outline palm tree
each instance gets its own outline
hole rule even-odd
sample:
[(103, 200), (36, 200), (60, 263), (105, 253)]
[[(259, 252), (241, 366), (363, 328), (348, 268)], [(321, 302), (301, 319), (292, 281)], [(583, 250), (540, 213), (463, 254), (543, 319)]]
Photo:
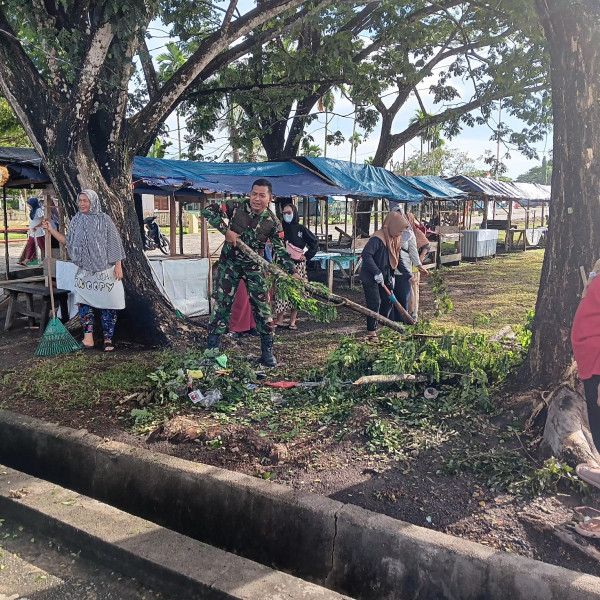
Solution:
[[(157, 61), (159, 64), (159, 75), (163, 81), (167, 81), (186, 61), (189, 57), (187, 53), (181, 51), (179, 47), (173, 42), (168, 42), (166, 45), (167, 52), (157, 56)], [(181, 159), (182, 149), (181, 140), (180, 111), (178, 107), (175, 110), (177, 123), (178, 145), (178, 158)]]
[(242, 108), (227, 96), (226, 99), (226, 111), (223, 117), (223, 123), (220, 128), (221, 131), (227, 131), (231, 148), (231, 156), (233, 162), (240, 162), (240, 146), (237, 140), (240, 125), (243, 119), (244, 114)]
[(329, 120), (329, 112), (333, 111), (335, 104), (335, 96), (332, 88), (326, 92), (319, 101), (319, 110), (325, 112), (325, 132), (324, 139), (323, 156), (327, 158), (327, 144)]

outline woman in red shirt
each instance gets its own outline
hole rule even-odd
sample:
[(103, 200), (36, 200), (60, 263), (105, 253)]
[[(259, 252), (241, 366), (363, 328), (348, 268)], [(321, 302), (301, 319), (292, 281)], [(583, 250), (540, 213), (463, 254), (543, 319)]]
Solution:
[[(594, 266), (583, 294), (583, 298), (578, 308), (574, 319), (571, 338), (574, 355), (578, 368), (579, 379), (583, 380), (590, 428), (596, 450), (600, 451), (600, 277), (595, 276), (600, 273), (600, 259)], [(579, 477), (589, 484), (600, 488), (600, 467), (590, 464), (579, 464), (576, 471)]]

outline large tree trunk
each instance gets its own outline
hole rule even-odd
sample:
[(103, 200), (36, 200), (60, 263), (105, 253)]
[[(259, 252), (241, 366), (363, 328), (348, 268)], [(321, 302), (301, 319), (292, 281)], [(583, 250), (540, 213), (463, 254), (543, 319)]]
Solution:
[(60, 138), (49, 157), (45, 160), (46, 167), (54, 182), (57, 193), (70, 219), (77, 211), (77, 197), (82, 188), (94, 189), (99, 195), (103, 209), (112, 219), (121, 235), (126, 257), (123, 262), (126, 308), (119, 329), (126, 328), (128, 339), (151, 346), (173, 345), (188, 338), (191, 328), (176, 318), (174, 308), (159, 290), (153, 278), (149, 262), (143, 250), (138, 220), (135, 212), (131, 182), (132, 162), (123, 160), (115, 160), (121, 167), (114, 178), (107, 178), (101, 171), (90, 148), (83, 143), (73, 149), (62, 143)]
[(533, 337), (528, 357), (520, 375), (523, 382), (532, 386), (549, 386), (563, 380), (572, 361), (570, 330), (582, 289), (578, 266), (591, 267), (600, 254), (600, 3), (596, 0), (569, 2), (562, 0), (536, 0), (536, 7), (545, 30), (551, 57), (551, 75), (553, 99), (554, 129), (552, 192), (548, 237), (535, 316)]

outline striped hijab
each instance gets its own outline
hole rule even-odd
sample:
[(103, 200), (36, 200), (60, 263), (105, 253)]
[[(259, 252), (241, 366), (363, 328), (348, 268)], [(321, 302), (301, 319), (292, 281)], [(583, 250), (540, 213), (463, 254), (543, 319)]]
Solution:
[(72, 262), (82, 269), (91, 272), (99, 272), (108, 268), (125, 257), (120, 237), (114, 224), (109, 216), (101, 211), (100, 201), (96, 192), (89, 189), (85, 189), (80, 192), (87, 196), (91, 203), (90, 211), (86, 214), (79, 212), (71, 220), (66, 237), (67, 249)]

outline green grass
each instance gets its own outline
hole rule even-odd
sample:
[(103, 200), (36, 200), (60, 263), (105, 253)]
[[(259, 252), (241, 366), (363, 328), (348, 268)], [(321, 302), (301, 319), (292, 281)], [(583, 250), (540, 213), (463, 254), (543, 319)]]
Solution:
[(27, 398), (53, 405), (57, 410), (87, 407), (94, 405), (102, 399), (113, 399), (121, 397), (140, 387), (146, 380), (147, 376), (155, 367), (153, 354), (133, 356), (126, 361), (115, 363), (113, 357), (78, 353), (40, 360), (23, 371), (8, 373), (0, 382), (0, 392), (9, 393), (12, 399)]
[[(476, 329), (490, 336), (505, 326), (517, 327), (524, 324), (528, 310), (533, 310), (536, 302), (544, 253), (544, 249), (500, 255), (495, 259), (490, 259), (473, 263), (463, 262), (459, 265), (442, 271), (454, 309), (448, 314), (432, 319), (436, 324), (447, 328), (460, 329)], [(428, 317), (427, 294), (421, 300), (423, 315)]]

